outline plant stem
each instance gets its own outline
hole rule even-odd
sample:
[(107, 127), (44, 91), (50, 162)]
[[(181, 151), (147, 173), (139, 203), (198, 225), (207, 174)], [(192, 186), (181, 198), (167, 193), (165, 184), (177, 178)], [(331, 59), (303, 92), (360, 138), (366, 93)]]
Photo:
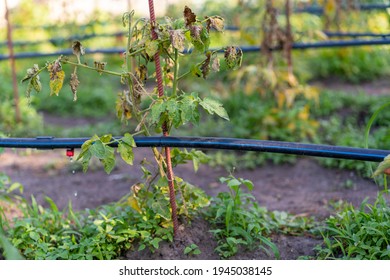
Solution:
[[(144, 50), (143, 48), (132, 53), (129, 53), (131, 47), (131, 41), (133, 34), (132, 13), (129, 14), (128, 31), (128, 38), (126, 48), (126, 54), (125, 60), (126, 70), (128, 74), (127, 78), (128, 82), (129, 92), (131, 93), (133, 89), (133, 83), (131, 75), (132, 75), (132, 65), (130, 57)], [(132, 108), (134, 115), (137, 120), (141, 125), (145, 136), (150, 136), (150, 132), (144, 122), (143, 118), (140, 118), (139, 110), (135, 104), (135, 102), (131, 99)], [(163, 178), (165, 175), (163, 161), (161, 154), (158, 152), (157, 148), (153, 147), (152, 150), (156, 161), (159, 167), (160, 174)], [(139, 21), (138, 19), (133, 26), (136, 26)], [(130, 93), (129, 95), (130, 99), (132, 96)]]
[(176, 96), (178, 80), (179, 60), (178, 51), (176, 48), (174, 51), (174, 74), (172, 90), (172, 96), (174, 97)]
[[(172, 212), (171, 213), (173, 224), (173, 238), (177, 237), (178, 229), (177, 207), (175, 194), (174, 183), (174, 176), (172, 167), (170, 149), (169, 147), (165, 147), (165, 153), (167, 169), (167, 177), (169, 189), (169, 193), (171, 208)], [(161, 99), (164, 95), (163, 81), (160, 60), (160, 55), (159, 50), (154, 56), (156, 71), (158, 95)], [(159, 35), (155, 32), (156, 22), (153, 0), (149, 0), (149, 7), (151, 27), (152, 40), (157, 40)], [(163, 136), (167, 136), (169, 135), (166, 121), (162, 126), (163, 132)]]
[(97, 71), (99, 73), (103, 73), (107, 74), (121, 77), (124, 74), (120, 73), (107, 70), (103, 70), (97, 69), (93, 67), (88, 66), (84, 64), (72, 62), (67, 60), (61, 60), (62, 63), (67, 64), (68, 64), (81, 67), (88, 69)]

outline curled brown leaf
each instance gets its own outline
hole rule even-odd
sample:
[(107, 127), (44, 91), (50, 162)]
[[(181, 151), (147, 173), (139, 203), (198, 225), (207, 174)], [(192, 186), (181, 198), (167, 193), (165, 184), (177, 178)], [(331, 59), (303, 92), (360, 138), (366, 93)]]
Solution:
[(191, 24), (196, 22), (196, 16), (188, 6), (185, 6), (183, 14), (184, 14), (184, 16), (186, 27), (193, 25)]
[(77, 101), (77, 89), (80, 83), (78, 79), (77, 73), (73, 73), (71, 74), (70, 85), (73, 95), (73, 101)]

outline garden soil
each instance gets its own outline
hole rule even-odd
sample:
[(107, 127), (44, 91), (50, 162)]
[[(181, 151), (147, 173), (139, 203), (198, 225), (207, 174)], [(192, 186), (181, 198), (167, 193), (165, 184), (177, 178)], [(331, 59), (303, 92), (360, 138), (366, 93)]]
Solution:
[[(65, 150), (47, 151), (5, 149), (5, 153), (0, 155), (0, 170), (10, 176), (13, 181), (22, 183), (24, 187), (23, 196), (28, 198), (34, 195), (38, 202), (45, 206), (45, 196), (51, 197), (60, 209), (65, 209), (71, 200), (74, 209), (81, 210), (117, 201), (129, 192), (132, 185), (138, 182), (143, 175), (139, 164), (130, 167), (118, 159), (117, 166), (108, 176), (98, 162), (94, 162), (86, 174), (80, 170), (80, 165), (70, 161), (65, 155)], [(361, 178), (354, 172), (323, 167), (313, 158), (299, 157), (295, 164), (287, 164), (279, 165), (267, 164), (252, 170), (236, 170), (234, 176), (251, 180), (255, 186), (252, 193), (260, 205), (270, 210), (286, 211), (294, 215), (313, 217), (320, 222), (335, 212), (339, 202), (349, 202), (358, 207), (366, 197), (373, 203), (377, 195), (379, 188), (370, 180)], [(153, 253), (146, 250), (139, 252), (128, 252), (122, 257), (128, 259), (218, 259), (218, 255), (213, 251), (217, 244), (210, 232), (210, 226), (205, 220), (198, 218), (188, 224), (182, 226), (178, 240), (175, 244), (161, 244), (160, 249)], [(205, 190), (208, 195), (213, 196), (222, 191), (227, 191), (227, 187), (220, 183), (218, 177), (230, 175), (224, 168), (214, 168), (204, 165), (195, 173), (192, 164), (188, 163), (174, 169), (175, 174)], [(297, 259), (301, 256), (314, 256), (314, 246), (321, 244), (321, 240), (308, 233), (301, 236), (293, 236), (278, 234), (272, 235), (272, 240), (278, 247), (282, 259)], [(261, 250), (242, 250), (233, 258), (238, 259), (275, 259), (273, 255)], [(145, 148), (135, 148), (135, 164), (146, 158), (152, 160), (151, 152)], [(199, 256), (186, 256), (182, 253), (187, 244), (196, 243), (202, 252)]]

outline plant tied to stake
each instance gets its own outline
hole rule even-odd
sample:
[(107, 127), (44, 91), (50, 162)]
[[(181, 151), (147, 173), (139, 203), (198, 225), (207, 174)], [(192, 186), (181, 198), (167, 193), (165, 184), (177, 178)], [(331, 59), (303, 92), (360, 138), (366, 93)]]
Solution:
[[(218, 16), (206, 16), (202, 20), (188, 7), (184, 7), (183, 18), (175, 19), (167, 18), (161, 24), (155, 20), (153, 1), (149, 1), (150, 13), (150, 20), (145, 18), (135, 19), (134, 12), (125, 13), (122, 18), (123, 26), (127, 29), (128, 37), (122, 70), (118, 71), (107, 70), (107, 62), (94, 61), (92, 65), (82, 59), (85, 49), (81, 42), (75, 41), (72, 46), (76, 61), (61, 56), (41, 68), (36, 64), (28, 70), (22, 82), (28, 82), (26, 96), (30, 97), (32, 89), (38, 93), (43, 89), (38, 76), (45, 70), (49, 70), (51, 95), (58, 95), (62, 88), (65, 76), (63, 65), (73, 65), (73, 71), (70, 75), (70, 87), (73, 94), (73, 100), (77, 101), (77, 92), (80, 84), (79, 70), (84, 69), (102, 74), (116, 76), (126, 88), (119, 95), (116, 103), (117, 117), (126, 122), (131, 118), (137, 119), (138, 125), (133, 133), (126, 133), (123, 138), (116, 139), (110, 134), (99, 136), (95, 135), (83, 144), (77, 159), (82, 161), (83, 170), (87, 171), (90, 160), (95, 157), (102, 163), (106, 172), (110, 173), (115, 166), (117, 152), (127, 164), (132, 165), (134, 158), (133, 149), (136, 145), (132, 136), (139, 134), (150, 136), (152, 131), (168, 136), (172, 128), (178, 128), (187, 123), (198, 124), (200, 119), (200, 107), (207, 113), (229, 120), (228, 114), (219, 101), (209, 97), (202, 98), (197, 92), (185, 92), (179, 89), (179, 82), (187, 77), (198, 77), (207, 78), (210, 73), (219, 71), (220, 62), (218, 50), (209, 50), (212, 31), (223, 32), (224, 19)], [(170, 209), (155, 207), (162, 210), (159, 216), (166, 217), (167, 209), (172, 216), (168, 224), (173, 227), (174, 236), (177, 236), (179, 226), (177, 214), (188, 213), (186, 209), (176, 209), (176, 198), (181, 197), (184, 202), (180, 207), (187, 207), (180, 187), (184, 184), (192, 186), (173, 174), (172, 165), (191, 160), (195, 163), (204, 162), (205, 155), (199, 151), (183, 151), (176, 149), (173, 154), (167, 147), (163, 155), (156, 147), (152, 149), (158, 169), (155, 176), (150, 176), (153, 172), (148, 170), (145, 164), (142, 168), (145, 173), (146, 183), (137, 185), (148, 190), (154, 188), (160, 191), (162, 196), (170, 203)], [(243, 53), (238, 47), (230, 46), (225, 49), (224, 59), (228, 69), (235, 69), (240, 66)], [(179, 68), (180, 60), (188, 48), (194, 48), (191, 54), (193, 63), (187, 72), (181, 72)], [(145, 87), (145, 83), (155, 78), (155, 89), (149, 90)], [(141, 211), (142, 207), (133, 203), (129, 204), (136, 211)], [(114, 143), (119, 144), (116, 149), (110, 146)]]

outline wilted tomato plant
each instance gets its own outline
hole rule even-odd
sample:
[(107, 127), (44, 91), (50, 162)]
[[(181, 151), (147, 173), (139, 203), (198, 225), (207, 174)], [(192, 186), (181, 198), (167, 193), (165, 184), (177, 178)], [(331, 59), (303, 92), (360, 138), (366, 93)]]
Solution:
[[(32, 91), (40, 92), (42, 88), (39, 76), (46, 69), (49, 73), (51, 95), (58, 95), (64, 83), (65, 74), (64, 65), (74, 66), (70, 76), (70, 87), (73, 93), (73, 100), (77, 101), (77, 90), (80, 84), (78, 69), (85, 69), (107, 75), (117, 76), (119, 80), (126, 88), (119, 94), (116, 104), (117, 115), (123, 122), (135, 117), (138, 124), (135, 131), (127, 133), (121, 138), (114, 138), (111, 134), (100, 136), (95, 135), (83, 144), (78, 158), (82, 163), (84, 172), (88, 169), (88, 164), (93, 157), (99, 158), (108, 174), (112, 171), (116, 163), (115, 148), (111, 145), (117, 143), (116, 151), (126, 163), (133, 165), (133, 149), (136, 145), (133, 136), (139, 134), (150, 136), (152, 130), (167, 136), (173, 127), (178, 128), (188, 123), (199, 124), (200, 108), (211, 115), (215, 114), (224, 119), (229, 120), (227, 113), (221, 103), (209, 97), (201, 98), (197, 92), (185, 92), (180, 89), (180, 82), (188, 76), (207, 78), (211, 71), (219, 71), (220, 61), (218, 53), (223, 50), (209, 50), (212, 31), (222, 32), (224, 27), (224, 19), (218, 16), (207, 16), (201, 19), (186, 5), (182, 18), (176, 19), (167, 18), (162, 22), (156, 22), (153, 12), (150, 19), (135, 19), (134, 12), (125, 13), (122, 18), (123, 25), (127, 30), (127, 43), (124, 55), (124, 62), (119, 71), (108, 70), (107, 63), (96, 60), (92, 66), (82, 60), (85, 50), (81, 42), (74, 41), (72, 47), (76, 60), (61, 56), (42, 67), (35, 65), (28, 70), (23, 82), (28, 82), (26, 94), (28, 98)], [(154, 176), (143, 166), (146, 182), (138, 186), (134, 196), (138, 193), (140, 187), (149, 188), (152, 184), (165, 195), (159, 200), (161, 212), (171, 212), (169, 223), (173, 224), (175, 237), (178, 230), (176, 198), (178, 191), (184, 200), (181, 190), (184, 181), (173, 174), (172, 166), (187, 160), (193, 160), (196, 164), (204, 159), (205, 155), (199, 151), (180, 151), (176, 148), (173, 154), (167, 146), (162, 154), (157, 148), (152, 148), (158, 168), (158, 176)], [(234, 69), (240, 66), (243, 52), (238, 47), (230, 46), (224, 49), (224, 59), (228, 69)], [(181, 58), (185, 55), (191, 56), (190, 70), (182, 73), (179, 67)], [(138, 211), (142, 211), (136, 199), (130, 204)], [(154, 81), (153, 90), (145, 87), (145, 83)], [(160, 213), (160, 218), (168, 215)], [(187, 212), (179, 209), (179, 213)], [(182, 207), (187, 207), (184, 202)]]

